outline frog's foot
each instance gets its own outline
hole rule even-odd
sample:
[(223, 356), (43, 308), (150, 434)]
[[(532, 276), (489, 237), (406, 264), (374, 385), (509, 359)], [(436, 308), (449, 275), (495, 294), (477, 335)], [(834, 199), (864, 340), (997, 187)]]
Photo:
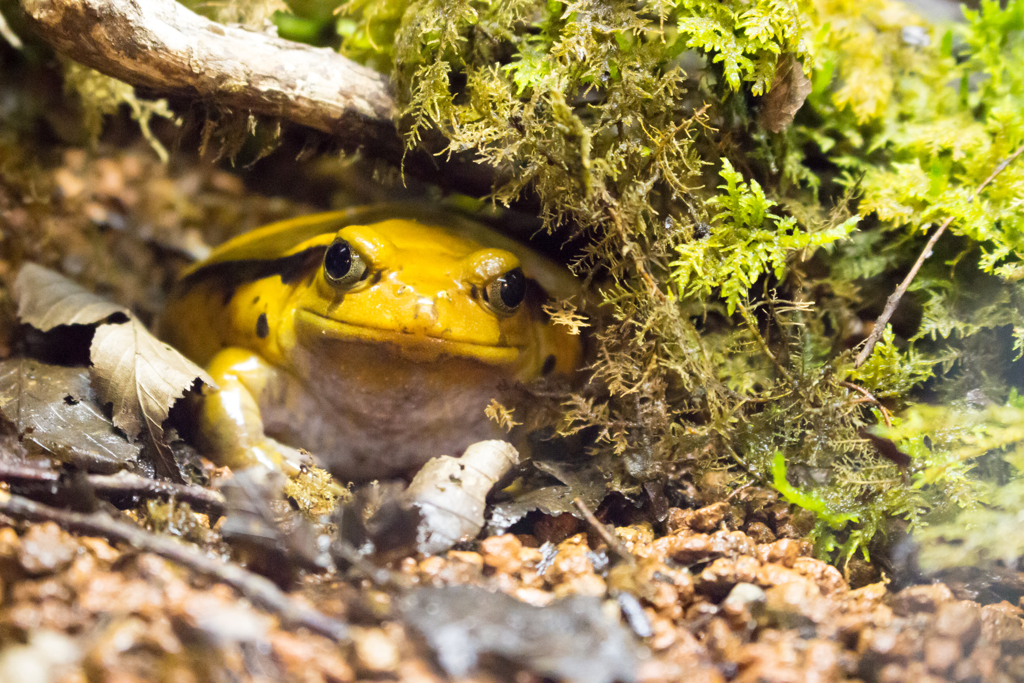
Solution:
[(265, 436), (255, 445), (250, 447), (248, 455), (254, 463), (258, 463), (273, 470), (280, 471), (291, 478), (300, 473), (305, 466), (310, 466), (314, 464), (311, 456), (308, 452), (291, 447), (276, 440), (271, 437)]
[[(259, 455), (252, 453), (256, 461), (274, 470), (282, 473), (293, 480), (312, 467), (318, 467), (312, 455), (304, 450), (292, 448), (270, 437), (264, 437), (252, 451), (258, 451)], [(349, 493), (346, 488), (332, 479), (327, 489), (334, 497), (341, 497)], [(325, 472), (326, 476), (331, 476)]]

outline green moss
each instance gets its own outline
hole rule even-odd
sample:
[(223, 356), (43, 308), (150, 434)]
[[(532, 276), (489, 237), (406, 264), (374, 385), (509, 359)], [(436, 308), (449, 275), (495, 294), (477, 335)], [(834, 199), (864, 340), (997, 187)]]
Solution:
[(728, 315), (749, 298), (749, 290), (765, 273), (770, 272), (779, 280), (784, 279), (788, 257), (797, 252), (828, 246), (848, 236), (860, 219), (856, 215), (835, 226), (825, 226), (814, 232), (803, 231), (793, 216), (782, 217), (769, 211), (778, 203), (767, 198), (757, 181), (746, 182), (726, 158), (720, 173), (726, 184), (718, 186), (722, 193), (707, 200), (704, 207), (715, 214), (708, 235), (699, 240), (692, 240), (677, 247), (679, 259), (673, 263), (673, 279), (681, 296), (707, 298), (715, 291), (725, 301)]

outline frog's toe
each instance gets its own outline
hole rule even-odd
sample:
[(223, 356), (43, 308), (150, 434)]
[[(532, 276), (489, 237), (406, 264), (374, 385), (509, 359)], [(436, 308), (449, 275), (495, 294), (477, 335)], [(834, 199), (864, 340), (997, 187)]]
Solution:
[(294, 448), (278, 441), (270, 437), (266, 437), (264, 440), (267, 447), (274, 449), (280, 468), (286, 475), (293, 476), (299, 473), (303, 467), (307, 467), (314, 464), (312, 457), (307, 451)]
[[(306, 468), (318, 468), (313, 456), (305, 450), (292, 448), (269, 437), (264, 438), (265, 449), (273, 448), (278, 459), (276, 469), (291, 478), (297, 478), (300, 474), (310, 471)], [(335, 497), (342, 497), (348, 493), (348, 489), (339, 484), (327, 473), (321, 470), (330, 480), (326, 490)]]
[(301, 471), (302, 467), (312, 464), (312, 457), (307, 453), (284, 444), (270, 437), (264, 437), (258, 444), (250, 449), (249, 459), (271, 469), (281, 471), (287, 475), (293, 475)]

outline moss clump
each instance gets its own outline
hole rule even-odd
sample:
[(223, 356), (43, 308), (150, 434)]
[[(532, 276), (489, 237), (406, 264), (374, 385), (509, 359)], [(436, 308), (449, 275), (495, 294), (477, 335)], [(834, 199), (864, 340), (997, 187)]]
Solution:
[(123, 105), (128, 107), (132, 118), (138, 123), (143, 136), (164, 163), (169, 159), (167, 151), (150, 129), (150, 124), (154, 117), (166, 118), (180, 125), (179, 121), (171, 111), (166, 100), (148, 100), (137, 97), (134, 88), (128, 84), (76, 63), (68, 62), (65, 68), (65, 88), (77, 94), (83, 106), (82, 116), (84, 128), (91, 140), (95, 141), (100, 135), (103, 118), (114, 113)]

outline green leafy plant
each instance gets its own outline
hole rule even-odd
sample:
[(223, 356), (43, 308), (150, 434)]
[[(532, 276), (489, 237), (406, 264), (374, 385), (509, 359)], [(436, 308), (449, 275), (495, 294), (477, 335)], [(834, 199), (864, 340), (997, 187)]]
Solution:
[(781, 452), (777, 451), (773, 456), (772, 463), (773, 486), (790, 503), (817, 514), (820, 520), (833, 529), (840, 529), (848, 522), (858, 522), (856, 514), (833, 512), (827, 502), (815, 493), (802, 491), (791, 485), (786, 478), (787, 472), (785, 457)]
[(814, 232), (802, 231), (794, 216), (782, 217), (769, 211), (778, 203), (766, 197), (760, 185), (754, 180), (748, 184), (726, 158), (720, 173), (726, 184), (719, 186), (722, 193), (707, 200), (704, 207), (716, 213), (707, 236), (677, 246), (679, 259), (673, 263), (673, 278), (681, 296), (707, 298), (717, 288), (730, 316), (748, 297), (750, 288), (768, 271), (780, 280), (784, 277), (787, 261), (794, 253), (829, 245), (848, 236), (861, 218), (854, 216), (837, 225)]

